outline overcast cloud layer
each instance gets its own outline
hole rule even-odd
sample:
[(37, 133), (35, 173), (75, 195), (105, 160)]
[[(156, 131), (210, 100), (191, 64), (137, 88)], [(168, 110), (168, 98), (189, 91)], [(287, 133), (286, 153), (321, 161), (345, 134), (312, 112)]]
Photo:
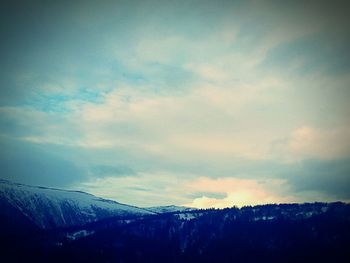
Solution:
[(348, 6), (342, 1), (179, 1), (48, 1), (27, 1), (4, 4), (1, 8), (0, 79), (0, 173), (2, 178), (24, 183), (83, 190), (100, 196), (135, 205), (148, 206), (171, 204), (201, 207), (221, 207), (266, 203), (350, 200), (350, 38)]

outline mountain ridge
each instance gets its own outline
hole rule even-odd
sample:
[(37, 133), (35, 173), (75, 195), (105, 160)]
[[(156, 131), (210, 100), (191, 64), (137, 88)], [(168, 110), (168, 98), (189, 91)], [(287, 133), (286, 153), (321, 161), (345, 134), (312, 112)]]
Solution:
[(124, 204), (111, 200), (101, 198), (85, 192), (38, 186), (34, 186), (12, 182), (5, 180), (0, 180), (0, 206), (10, 206), (20, 212), (41, 228), (49, 228), (62, 227), (85, 224), (90, 222), (97, 221), (104, 218), (115, 216), (125, 217), (130, 216), (142, 216), (156, 214), (146, 209)]
[[(2, 179), (0, 183), (0, 243), (2, 250), (0, 262), (96, 262), (101, 263), (116, 262), (135, 263), (154, 262), (190, 263), (194, 262), (203, 263), (219, 262), (226, 263), (238, 262), (251, 263), (260, 262), (264, 263), (297, 262), (348, 262), (350, 257), (348, 250), (350, 242), (350, 204), (340, 202), (326, 203), (321, 202), (298, 204), (271, 204), (220, 209), (177, 210), (182, 207), (173, 206), (153, 207), (156, 212), (120, 204), (114, 201), (106, 202), (90, 194), (73, 191), (53, 191), (52, 189), (8, 183)], [(110, 211), (111, 206), (117, 210)]]

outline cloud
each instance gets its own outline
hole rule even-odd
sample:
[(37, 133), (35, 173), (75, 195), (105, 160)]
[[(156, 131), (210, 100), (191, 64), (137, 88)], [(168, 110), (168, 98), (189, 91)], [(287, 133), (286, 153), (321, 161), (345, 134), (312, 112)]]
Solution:
[(0, 136), (0, 170), (1, 178), (17, 182), (35, 185), (45, 186), (62, 187), (84, 180), (86, 172), (85, 169), (69, 158), (69, 154), (64, 155), (59, 153), (53, 147), (43, 147), (29, 143), (14, 140), (8, 137)]
[[(101, 104), (88, 103), (81, 105), (80, 109), (71, 117), (79, 119), (80, 127), (84, 135), (80, 141), (87, 147), (95, 147), (134, 146), (165, 154), (168, 149), (172, 151), (182, 151), (203, 152), (203, 147), (211, 148), (215, 152), (219, 154), (229, 153), (255, 158), (264, 158), (264, 152), (270, 138), (266, 138), (267, 133), (250, 129), (254, 126), (261, 126), (268, 129), (269, 123), (265, 123), (259, 120), (259, 113), (250, 112), (252, 108), (258, 107), (260, 103), (265, 104), (258, 95), (261, 89), (265, 89), (268, 94), (268, 88), (264, 82), (257, 86), (239, 85), (235, 88), (199, 84), (184, 94), (158, 94), (148, 87), (121, 87), (105, 95), (105, 102)], [(247, 116), (242, 115), (243, 111), (247, 112)], [(267, 101), (269, 95), (265, 94)]]
[(229, 79), (229, 76), (221, 69), (214, 66), (210, 64), (198, 64), (200, 65), (193, 64), (184, 65), (186, 69), (190, 70), (199, 75), (202, 79), (210, 81), (224, 81)]
[(326, 160), (342, 158), (345, 156), (350, 156), (350, 146), (349, 142), (350, 138), (350, 129), (347, 127), (338, 127), (323, 129), (319, 129), (309, 126), (303, 126), (294, 130), (287, 139), (276, 143), (273, 147), (276, 152), (287, 160), (292, 161), (314, 158), (315, 159), (326, 159)]
[(141, 173), (136, 176), (114, 177), (95, 178), (78, 184), (71, 185), (72, 189), (79, 189), (103, 197), (115, 200), (119, 202), (132, 204), (144, 207), (158, 205), (182, 204), (189, 200), (185, 195), (186, 190), (182, 188), (182, 183), (185, 179), (180, 175), (180, 177), (174, 174), (158, 173), (155, 172), (151, 174), (147, 174)]
[(275, 179), (264, 180), (254, 179), (245, 179), (229, 177), (223, 177), (215, 179), (197, 175), (192, 175), (160, 173), (147, 174), (143, 173), (136, 176), (96, 178), (72, 187), (121, 202), (131, 202), (128, 200), (133, 200), (132, 204), (145, 207), (149, 206), (174, 204), (198, 208), (222, 208), (236, 206), (254, 205), (272, 203), (283, 203), (313, 201), (323, 201), (321, 200), (333, 201), (337, 200), (334, 196), (309, 189), (299, 189), (296, 193), (287, 180)]
[[(346, 4), (320, 1), (278, 3), (274, 1), (194, 1), (169, 2), (151, 1), (114, 2), (74, 4), (63, 2), (52, 5), (27, 3), (18, 7), (7, 5), (5, 15), (0, 18), (2, 24), (11, 25), (0, 29), (4, 39), (0, 45), (1, 59), (0, 86), (0, 134), (10, 142), (0, 149), (4, 161), (12, 164), (7, 174), (14, 174), (16, 160), (22, 168), (32, 163), (32, 169), (46, 184), (73, 185), (128, 203), (143, 204), (157, 202), (221, 207), (235, 203), (240, 205), (265, 201), (347, 198), (347, 166), (341, 161), (349, 158), (349, 67), (348, 58), (349, 34)], [(27, 149), (14, 151), (12, 162), (6, 155), (14, 145), (23, 143)], [(43, 167), (54, 176), (44, 179), (39, 167)], [(18, 178), (27, 182), (28, 174), (22, 169)], [(29, 154), (33, 147), (35, 154), (26, 161), (22, 153)], [(332, 170), (335, 175), (317, 170), (314, 166)], [(59, 181), (57, 170), (68, 175)], [(281, 186), (288, 195), (285, 200), (279, 190)], [(260, 181), (271, 182), (275, 187), (271, 189)], [(306, 164), (311, 160), (316, 160), (316, 165)], [(45, 163), (56, 168), (52, 172)], [(305, 179), (305, 190), (300, 186)]]
[(308, 198), (309, 193), (313, 193), (316, 200), (322, 200), (321, 196), (327, 200), (339, 200), (350, 201), (350, 179), (349, 175), (350, 171), (350, 163), (348, 158), (344, 158), (342, 159), (332, 159), (328, 160), (320, 159), (306, 159), (296, 164), (291, 166), (283, 172), (285, 178), (289, 178), (288, 179), (292, 192), (299, 193), (301, 197), (305, 197), (300, 199)]
[[(111, 198), (123, 202), (131, 198), (136, 201), (134, 204), (141, 206), (162, 205), (172, 203), (178, 205), (186, 205), (191, 207), (204, 208), (214, 207), (218, 208), (269, 203), (277, 203), (290, 202), (296, 200), (291, 196), (286, 196), (286, 192), (283, 192), (287, 187), (283, 181), (279, 180), (273, 180), (266, 183), (251, 179), (224, 178), (212, 179), (205, 177), (200, 177), (192, 180), (193, 175), (186, 176), (173, 174), (160, 173), (154, 174), (141, 174), (122, 178), (110, 177), (100, 178), (89, 181), (77, 186), (81, 189), (107, 198)], [(194, 198), (188, 195), (188, 193), (193, 193), (193, 195), (204, 194), (203, 196)]]
[(91, 172), (93, 176), (101, 177), (112, 176), (110, 177), (117, 176), (128, 176), (136, 174), (134, 170), (130, 168), (125, 166), (107, 165), (98, 165), (93, 167), (92, 166)]
[(205, 196), (199, 198), (195, 198), (192, 202), (187, 204), (188, 206), (200, 208), (211, 208), (209, 207), (222, 208), (236, 206), (240, 207), (246, 205), (253, 205), (271, 203), (283, 203), (296, 201), (292, 196), (288, 196), (287, 188), (284, 181), (276, 179), (274, 180), (269, 180), (268, 184), (254, 179), (224, 178), (213, 179), (204, 177), (193, 180), (186, 186), (193, 191), (218, 192), (226, 193), (226, 197), (222, 198), (212, 198)]

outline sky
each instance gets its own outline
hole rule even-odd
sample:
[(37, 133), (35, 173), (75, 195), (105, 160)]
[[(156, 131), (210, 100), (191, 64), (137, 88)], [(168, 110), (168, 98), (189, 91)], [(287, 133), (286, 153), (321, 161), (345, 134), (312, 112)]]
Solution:
[(350, 200), (350, 18), (346, 1), (237, 1), (233, 0), (121, 1), (10, 1), (0, 6), (0, 178), (27, 184), (80, 190), (120, 202), (143, 207), (174, 204), (203, 208), (214, 207), (218, 208), (273, 203)]

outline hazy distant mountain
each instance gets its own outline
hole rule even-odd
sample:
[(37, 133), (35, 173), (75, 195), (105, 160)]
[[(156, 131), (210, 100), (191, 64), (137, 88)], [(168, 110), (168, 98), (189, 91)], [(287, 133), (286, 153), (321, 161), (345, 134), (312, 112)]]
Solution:
[(82, 225), (91, 222), (114, 216), (122, 217), (151, 215), (155, 213), (148, 210), (119, 203), (114, 201), (103, 199), (87, 193), (76, 191), (70, 191), (43, 187), (31, 186), (15, 183), (4, 180), (0, 180), (0, 208), (5, 207), (8, 209), (1, 209), (0, 214), (16, 213), (18, 218), (20, 214), (41, 228), (68, 227), (66, 226)]
[(186, 207), (182, 206), (169, 205), (167, 206), (161, 206), (151, 207), (145, 208), (148, 210), (157, 213), (166, 213), (183, 212), (188, 211), (195, 210), (195, 208)]

